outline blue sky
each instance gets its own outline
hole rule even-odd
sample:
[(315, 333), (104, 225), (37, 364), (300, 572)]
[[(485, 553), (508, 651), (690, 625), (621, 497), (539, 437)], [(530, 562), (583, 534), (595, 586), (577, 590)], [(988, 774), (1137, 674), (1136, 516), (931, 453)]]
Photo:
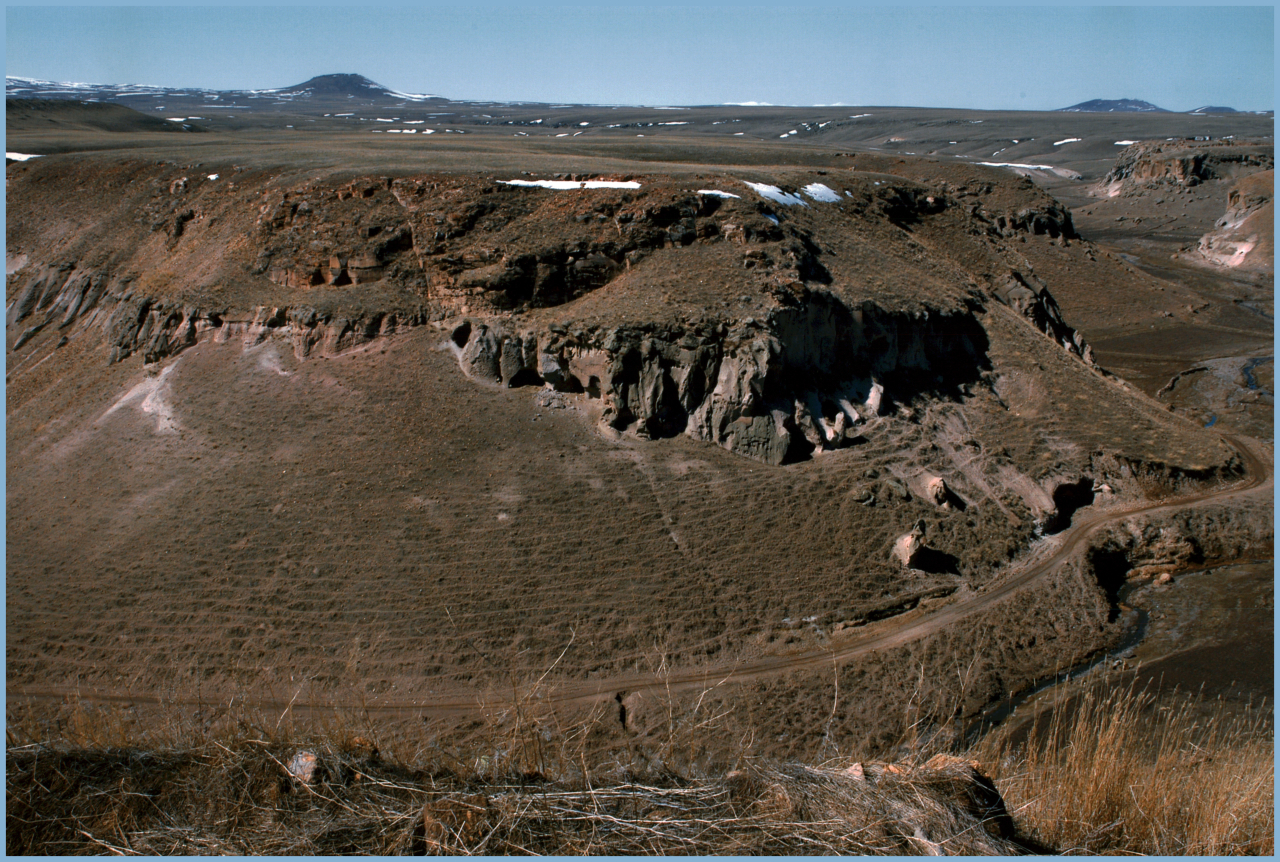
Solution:
[(999, 109), (1051, 110), (1092, 98), (1140, 98), (1175, 111), (1216, 103), (1248, 111), (1274, 108), (1274, 11), (1272, 7), (788, 7), (473, 7), (6, 7), (6, 73), (52, 80), (146, 84), (223, 89), (281, 87), (331, 72), (357, 72), (393, 89), (459, 98), (619, 104), (703, 104), (752, 101), (780, 104), (915, 105)]

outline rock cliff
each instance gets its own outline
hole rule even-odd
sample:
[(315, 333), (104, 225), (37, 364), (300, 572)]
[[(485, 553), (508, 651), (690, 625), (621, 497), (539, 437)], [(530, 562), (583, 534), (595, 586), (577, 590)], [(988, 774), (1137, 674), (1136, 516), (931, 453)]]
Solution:
[(1133, 144), (1121, 151), (1112, 170), (1104, 177), (1097, 188), (1107, 196), (1134, 194), (1168, 185), (1193, 186), (1210, 179), (1228, 179), (1274, 168), (1274, 146), (1269, 142), (1253, 140), (1199, 140), (1179, 139), (1171, 141), (1145, 141)]
[[(404, 327), (446, 321), (462, 368), (476, 379), (586, 393), (600, 400), (605, 426), (647, 437), (684, 433), (771, 464), (851, 445), (869, 423), (924, 392), (957, 392), (990, 370), (983, 316), (991, 303), (1005, 305), (1064, 350), (1091, 362), (1084, 340), (1064, 322), (1045, 283), (997, 248), (1005, 239), (1039, 235), (1063, 244), (1076, 236), (1066, 209), (1027, 185), (993, 182), (988, 175), (935, 188), (901, 176), (851, 171), (792, 180), (791, 189), (721, 177), (697, 189), (665, 177), (495, 181), (448, 176), (358, 178), (338, 184), (313, 181), (294, 184), (236, 174), (226, 180), (172, 167), (130, 164), (116, 177), (121, 218), (52, 247), (25, 224), (9, 237), (30, 261), (9, 277), (8, 325), (18, 330), (17, 350), (42, 329), (79, 327), (101, 333), (111, 363), (138, 354), (150, 364), (203, 340), (287, 338), (297, 357), (339, 354)], [(18, 199), (40, 181), (58, 181), (58, 165), (20, 166)], [(279, 303), (240, 305), (226, 283), (254, 284)], [(225, 245), (211, 264), (210, 244)]]

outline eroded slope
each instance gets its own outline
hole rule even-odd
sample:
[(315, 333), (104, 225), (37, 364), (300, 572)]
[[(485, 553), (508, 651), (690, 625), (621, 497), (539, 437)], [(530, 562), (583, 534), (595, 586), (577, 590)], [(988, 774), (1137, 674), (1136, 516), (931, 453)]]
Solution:
[[(1175, 418), (1098, 369), (1021, 248), (1050, 248), (1084, 277), (1110, 278), (1111, 264), (1078, 239), (1063, 208), (1028, 184), (977, 167), (948, 171), (858, 156), (852, 169), (776, 175), (717, 173), (689, 180), (650, 175), (591, 178), (639, 187), (548, 189), (460, 175), (339, 179), (239, 172), (214, 179), (188, 166), (129, 163), (84, 176), (60, 160), (10, 167), (10, 253), (23, 263), (9, 278), (9, 677), (12, 685), (49, 689), (76, 683), (122, 692), (201, 685), (222, 694), (291, 689), (411, 702), (548, 669), (579, 679), (678, 664), (686, 667), (805, 647), (989, 584), (1041, 534), (1062, 530), (1081, 506), (1116, 506), (1239, 475), (1241, 464), (1215, 436)], [(1010, 686), (1087, 654), (1116, 634), (1115, 600), (1083, 565), (1054, 585), (1055, 600), (1008, 637), (1038, 646), (1033, 657), (1011, 648), (990, 672), (990, 685)], [(894, 556), (902, 536), (916, 536), (916, 551)]]

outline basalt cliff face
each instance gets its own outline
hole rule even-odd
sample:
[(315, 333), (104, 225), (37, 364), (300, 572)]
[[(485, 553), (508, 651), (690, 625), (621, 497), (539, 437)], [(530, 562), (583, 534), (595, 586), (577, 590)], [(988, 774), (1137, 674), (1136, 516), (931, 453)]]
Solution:
[[(725, 176), (676, 179), (664, 176), (503, 180), (450, 175), (311, 181), (234, 171), (222, 177), (168, 164), (124, 163), (82, 179), (72, 165), (48, 162), (11, 167), (10, 208), (30, 215), (11, 221), (8, 315), (17, 351), (42, 330), (98, 332), (111, 363), (136, 355), (154, 363), (205, 340), (286, 338), (298, 358), (343, 353), (412, 325), (442, 325), (465, 373), (507, 386), (537, 385), (598, 398), (603, 427), (648, 438), (683, 433), (773, 465), (852, 445), (869, 425), (924, 396), (958, 399), (973, 386), (993, 386), (989, 320), (997, 308), (1038, 335), (1042, 349), (1074, 357), (1082, 374), (1096, 376), (1087, 344), (1065, 321), (1029, 259), (1009, 245), (1028, 239), (1064, 247), (1077, 240), (1068, 211), (1029, 184), (979, 170), (941, 182), (887, 173), (889, 163), (753, 183)], [(97, 199), (97, 212), (67, 202)]]
[(1145, 141), (1130, 145), (1121, 151), (1112, 170), (1104, 177), (1098, 187), (1102, 193), (1112, 197), (1127, 194), (1140, 194), (1144, 191), (1170, 186), (1194, 186), (1211, 179), (1230, 179), (1274, 168), (1274, 148), (1271, 142), (1254, 140), (1201, 140), (1179, 139), (1170, 141)]

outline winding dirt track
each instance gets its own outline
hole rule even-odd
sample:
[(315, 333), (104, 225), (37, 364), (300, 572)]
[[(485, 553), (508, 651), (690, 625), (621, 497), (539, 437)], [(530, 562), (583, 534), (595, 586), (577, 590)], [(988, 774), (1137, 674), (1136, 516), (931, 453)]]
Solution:
[[(610, 700), (619, 692), (704, 690), (721, 685), (746, 682), (794, 670), (833, 666), (878, 650), (895, 647), (925, 637), (1004, 600), (1048, 574), (1083, 548), (1091, 534), (1098, 528), (1137, 515), (1159, 513), (1210, 503), (1217, 504), (1247, 495), (1259, 495), (1273, 485), (1273, 456), (1261, 442), (1241, 435), (1222, 433), (1223, 439), (1237, 449), (1246, 467), (1246, 478), (1230, 486), (1127, 509), (1079, 513), (1069, 528), (1047, 540), (1033, 559), (994, 585), (966, 595), (936, 610), (909, 619), (891, 618), (864, 627), (859, 636), (810, 650), (768, 656), (691, 671), (623, 676), (549, 686), (545, 692), (525, 692), (543, 706), (589, 704), (595, 701)], [(266, 699), (255, 702), (261, 709), (292, 709), (297, 714), (355, 707), (370, 715), (440, 717), (479, 713), (511, 704), (511, 695), (487, 702), (480, 692), (459, 692), (415, 701), (350, 704), (329, 701), (324, 704)], [(86, 703), (187, 706), (209, 705), (209, 699), (187, 701), (146, 695), (31, 688), (10, 689), (7, 697), (28, 700), (61, 700), (73, 694)]]

